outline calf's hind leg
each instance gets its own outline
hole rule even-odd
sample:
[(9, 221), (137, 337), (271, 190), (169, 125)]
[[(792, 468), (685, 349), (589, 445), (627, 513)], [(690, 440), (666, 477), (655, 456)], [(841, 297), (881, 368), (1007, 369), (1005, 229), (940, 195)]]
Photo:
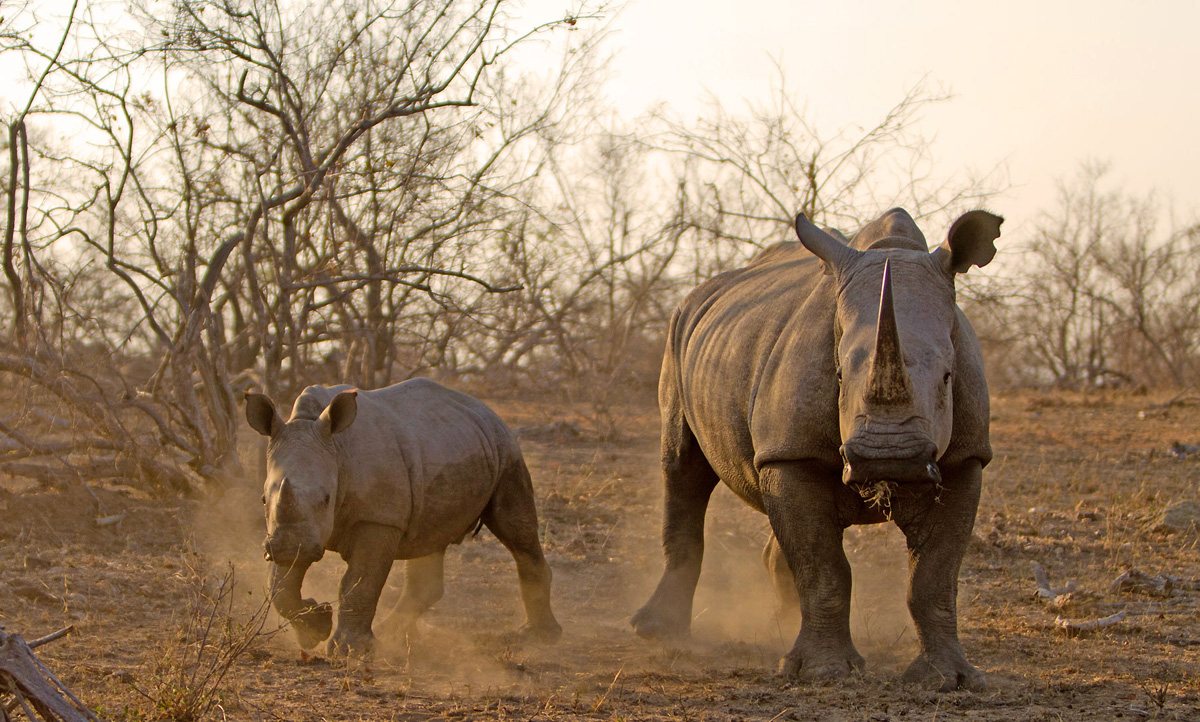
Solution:
[(531, 479), (525, 464), (520, 462), (504, 475), (481, 517), (482, 521), (510, 552), (516, 561), (522, 599), (526, 615), (526, 621), (521, 630), (522, 635), (540, 641), (553, 641), (559, 639), (562, 630), (551, 609), (550, 598), (552, 572), (544, 556), (538, 535), (539, 526)]
[(415, 629), (418, 618), (444, 596), (444, 563), (445, 549), (430, 555), (408, 560), (405, 567), (404, 587), (400, 598), (390, 615), (382, 624), (391, 632), (397, 632), (406, 635), (411, 635)]

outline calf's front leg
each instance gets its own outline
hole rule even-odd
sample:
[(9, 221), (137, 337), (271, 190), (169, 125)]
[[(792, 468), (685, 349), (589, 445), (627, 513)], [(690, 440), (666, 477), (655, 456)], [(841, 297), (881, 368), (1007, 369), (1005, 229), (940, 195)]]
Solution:
[(374, 645), (374, 636), (371, 629), (379, 598), (398, 550), (401, 538), (401, 531), (394, 527), (360, 521), (354, 528), (348, 549), (343, 555), (348, 565), (340, 584), (336, 626), (327, 644), (327, 651), (332, 656), (362, 656), (370, 654)]

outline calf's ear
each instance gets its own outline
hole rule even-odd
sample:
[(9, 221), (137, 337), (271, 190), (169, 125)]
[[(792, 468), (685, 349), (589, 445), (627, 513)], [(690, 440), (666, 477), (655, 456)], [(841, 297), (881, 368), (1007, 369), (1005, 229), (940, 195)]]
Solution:
[(272, 401), (265, 394), (245, 392), (245, 415), (250, 426), (260, 434), (269, 437), (274, 437), (284, 427), (284, 422), (278, 414)]
[(328, 435), (337, 434), (351, 425), (355, 419), (357, 412), (357, 389), (340, 392), (320, 415), (318, 422)]
[(946, 242), (932, 253), (944, 264), (950, 274), (966, 273), (972, 266), (983, 267), (992, 260), (996, 252), (994, 241), (1000, 234), (1000, 226), (1005, 220), (1001, 217), (983, 210), (974, 210), (966, 213), (957, 219), (950, 228)]

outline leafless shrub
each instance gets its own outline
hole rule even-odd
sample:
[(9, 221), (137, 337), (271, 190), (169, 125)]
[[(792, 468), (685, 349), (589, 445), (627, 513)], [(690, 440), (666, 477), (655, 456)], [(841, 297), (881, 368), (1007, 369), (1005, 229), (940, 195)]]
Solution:
[(234, 607), (238, 590), (234, 571), (231, 565), (216, 581), (201, 577), (197, 579), (197, 587), (177, 638), (163, 643), (150, 663), (144, 682), (133, 683), (134, 689), (151, 704), (154, 718), (179, 722), (199, 722), (209, 716), (213, 709), (225, 704), (225, 680), (232, 667), (258, 644), (280, 630), (266, 628), (270, 608), (269, 599), (265, 599), (246, 616)]

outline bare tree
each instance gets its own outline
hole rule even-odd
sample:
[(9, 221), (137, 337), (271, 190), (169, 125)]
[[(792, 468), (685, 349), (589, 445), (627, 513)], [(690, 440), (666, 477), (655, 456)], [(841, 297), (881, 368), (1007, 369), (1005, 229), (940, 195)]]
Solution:
[(947, 94), (930, 90), (924, 82), (911, 89), (874, 125), (846, 127), (831, 135), (817, 126), (807, 109), (796, 101), (801, 95), (788, 89), (781, 68), (778, 82), (767, 104), (748, 103), (745, 113), (734, 114), (716, 99), (710, 100), (708, 113), (692, 125), (660, 112), (657, 118), (662, 127), (645, 142), (678, 157), (692, 161), (686, 168), (689, 188), (694, 192), (691, 223), (715, 244), (742, 246), (735, 259), (771, 243), (789, 238), (790, 221), (798, 210), (820, 222), (849, 232), (857, 229), (864, 220), (891, 206), (905, 206), (916, 218), (948, 216), (951, 211), (978, 205), (996, 193), (1001, 182), (996, 171), (979, 178), (961, 175), (937, 176), (929, 140), (917, 131), (921, 112), (929, 106), (950, 99)]
[(1003, 317), (1020, 333), (1021, 350), (1028, 355), (1027, 380), (1043, 379), (1068, 387), (1086, 387), (1115, 382), (1154, 385), (1195, 383), (1200, 342), (1200, 294), (1194, 281), (1200, 271), (1200, 231), (1195, 224), (1159, 232), (1164, 213), (1155, 199), (1107, 189), (1108, 166), (1088, 161), (1071, 180), (1060, 183), (1057, 208), (1044, 213), (1020, 256), (1021, 260)]
[[(35, 205), (44, 218), (37, 243), (14, 240), (23, 225), (10, 222), (5, 269), (11, 303), (22, 303), (15, 339), (34, 328), (38, 337), (0, 357), (0, 371), (23, 380), (29, 401), (52, 402), (42, 424), (29, 412), (7, 420), (1, 470), (53, 482), (66, 472), (79, 478), (123, 476), (152, 488), (190, 489), (239, 474), (237, 391), (254, 383), (273, 392), (307, 380), (313, 364), (341, 353), (345, 369), (373, 384), (387, 381), (395, 358), (397, 320), (438, 312), (463, 284), (501, 292), (467, 260), (516, 205), (514, 188), (523, 182), (511, 160), (525, 139), (553, 126), (563, 112), (573, 60), (567, 59), (552, 96), (533, 112), (515, 112), (503, 92), (504, 58), (517, 46), (556, 26), (575, 28), (577, 15), (518, 32), (507, 27), (503, 1), (418, 3), (365, 0), (349, 3), (219, 2), (181, 0), (166, 24), (142, 13), (143, 29), (114, 35), (93, 18), (70, 26), (69, 55), (20, 47), (50, 69), (19, 117), (65, 118), (98, 152), (43, 157), (68, 169), (70, 188), (32, 188), (26, 175), (24, 213)], [(60, 258), (73, 258), (72, 268), (45, 274), (58, 288), (53, 324), (30, 316), (30, 270)], [(117, 373), (99, 359), (154, 359), (141, 374)], [(83, 347), (47, 333), (54, 327), (93, 330)], [(78, 293), (67, 279), (75, 272), (104, 293)], [(103, 322), (93, 313), (104, 296), (120, 300)], [(65, 421), (75, 436), (67, 443), (55, 437)]]

